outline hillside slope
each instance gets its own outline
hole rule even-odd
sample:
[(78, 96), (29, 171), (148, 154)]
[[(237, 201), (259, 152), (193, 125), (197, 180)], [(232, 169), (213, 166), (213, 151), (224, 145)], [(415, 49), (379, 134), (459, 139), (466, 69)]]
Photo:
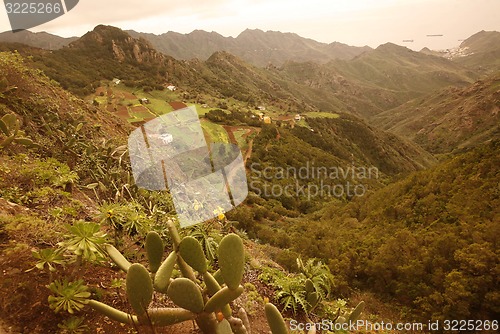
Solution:
[(54, 50), (59, 49), (69, 44), (77, 39), (77, 37), (66, 38), (44, 32), (34, 33), (27, 30), (22, 30), (15, 33), (11, 31), (8, 31), (0, 33), (0, 42), (19, 43), (27, 45), (33, 47), (40, 48), (48, 50)]
[[(424, 171), (419, 171), (361, 197), (357, 197), (347, 204), (331, 202), (318, 212), (302, 217), (277, 220), (269, 219), (250, 225), (253, 232), (262, 240), (286, 249), (281, 256), (283, 262), (293, 265), (291, 254), (304, 254), (325, 259), (336, 276), (337, 289), (347, 295), (352, 289), (371, 292), (383, 297), (385, 301), (406, 310), (409, 318), (423, 321), (443, 319), (496, 319), (499, 311), (498, 279), (500, 264), (500, 255), (498, 251), (500, 209), (500, 199), (498, 189), (498, 175), (500, 163), (500, 143), (496, 141), (481, 146)], [(240, 216), (244, 216), (244, 210), (240, 209)]]
[(326, 106), (334, 97), (342, 103), (335, 105), (330, 105), (329, 108), (340, 108), (368, 119), (381, 112), (395, 107), (413, 98), (427, 94), (437, 89), (449, 86), (463, 87), (472, 82), (478, 76), (474, 72), (443, 58), (412, 51), (407, 48), (388, 43), (354, 58), (350, 60), (336, 60), (324, 65), (319, 65), (312, 63), (287, 63), (279, 71), (280, 75), (301, 85), (318, 94)]
[(463, 55), (452, 59), (457, 63), (466, 66), (476, 71), (486, 74), (494, 73), (500, 69), (500, 32), (496, 31), (482, 31), (473, 35), (462, 42), (459, 49), (463, 51)]
[(481, 80), (466, 88), (461, 89), (455, 88), (449, 88), (423, 98), (414, 100), (380, 114), (373, 119), (373, 124), (416, 142), (427, 150), (434, 153), (446, 153), (477, 145), (483, 142), (498, 138), (500, 132), (499, 128), (500, 122), (500, 73)]

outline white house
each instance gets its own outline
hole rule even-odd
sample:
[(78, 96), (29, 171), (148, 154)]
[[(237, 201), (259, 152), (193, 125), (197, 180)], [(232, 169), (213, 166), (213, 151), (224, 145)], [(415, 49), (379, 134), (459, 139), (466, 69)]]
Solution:
[(121, 80), (117, 78), (115, 78), (112, 80), (113, 84), (118, 85), (120, 84)]
[(159, 136), (159, 137), (163, 142), (164, 144), (168, 144), (172, 142), (173, 142), (173, 136), (171, 134), (167, 133), (164, 133)]
[(170, 91), (174, 91), (178, 88), (177, 87), (173, 85), (169, 85), (168, 87), (167, 85), (167, 89), (169, 89)]

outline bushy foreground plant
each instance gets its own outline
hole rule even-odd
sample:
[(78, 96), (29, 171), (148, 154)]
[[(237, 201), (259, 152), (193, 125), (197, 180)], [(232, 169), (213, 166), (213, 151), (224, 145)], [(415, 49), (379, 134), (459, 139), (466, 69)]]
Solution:
[[(8, 147), (14, 143), (22, 145), (28, 147), (36, 147), (37, 145), (29, 138), (24, 137), (24, 132), (20, 128), (20, 122), (15, 114), (7, 114), (0, 118), (0, 150)], [(1, 137), (4, 137), (3, 140)]]
[[(245, 258), (243, 243), (239, 236), (231, 233), (222, 238), (218, 248), (218, 261), (220, 269), (213, 274), (209, 272), (208, 262), (201, 244), (190, 235), (181, 239), (173, 222), (170, 219), (167, 223), (174, 250), (162, 261), (165, 246), (157, 232), (151, 232), (147, 235), (145, 246), (149, 264), (148, 269), (139, 263), (130, 263), (113, 245), (107, 245), (105, 250), (118, 267), (127, 273), (126, 282), (126, 293), (133, 313), (124, 312), (96, 300), (89, 300), (88, 305), (110, 318), (119, 322), (136, 326), (142, 325), (158, 327), (168, 326), (187, 321), (195, 321), (203, 333), (226, 333), (243, 334), (250, 333), (250, 324), (245, 310), (241, 307), (236, 317), (229, 305), (244, 292), (241, 283), (244, 272)], [(267, 319), (273, 334), (288, 333), (285, 322), (275, 306), (268, 303), (265, 308)], [(160, 307), (150, 307), (155, 292), (167, 295), (178, 308)], [(175, 267), (179, 270), (183, 277), (172, 278)]]

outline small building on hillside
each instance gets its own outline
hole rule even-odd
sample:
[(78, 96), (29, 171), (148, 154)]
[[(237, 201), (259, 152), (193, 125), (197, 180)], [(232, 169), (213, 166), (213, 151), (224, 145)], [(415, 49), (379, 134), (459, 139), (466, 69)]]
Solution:
[(120, 84), (121, 80), (117, 78), (114, 78), (112, 81), (113, 84), (118, 85)]
[(263, 122), (266, 124), (271, 124), (272, 122), (272, 121), (271, 117), (267, 116), (264, 116), (263, 118)]
[(168, 144), (172, 142), (173, 142), (173, 136), (171, 134), (167, 133), (164, 133), (159, 136), (159, 137), (162, 141), (164, 144)]
[(140, 98), (139, 100), (141, 104), (150, 104), (150, 103), (149, 99), (145, 98)]
[(300, 114), (296, 114), (294, 118), (296, 122), (297, 121), (301, 121), (302, 117)]
[(175, 91), (177, 88), (177, 87), (173, 85), (169, 85), (168, 87), (167, 85), (167, 89), (171, 91)]

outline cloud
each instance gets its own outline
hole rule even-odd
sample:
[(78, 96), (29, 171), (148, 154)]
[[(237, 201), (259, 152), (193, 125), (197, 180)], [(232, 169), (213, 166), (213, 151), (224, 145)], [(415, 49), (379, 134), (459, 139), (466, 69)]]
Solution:
[(129, 22), (153, 20), (163, 17), (179, 17), (188, 16), (193, 14), (202, 15), (217, 15), (219, 9), (230, 3), (230, 0), (211, 0), (210, 2), (198, 0), (186, 0), (182, 1), (162, 0), (147, 0), (143, 1), (129, 0), (81, 0), (75, 8), (64, 16), (40, 26), (33, 30), (52, 32), (67, 36), (72, 35), (80, 35), (83, 28), (89, 30), (98, 24), (113, 25), (117, 25), (122, 22)]

